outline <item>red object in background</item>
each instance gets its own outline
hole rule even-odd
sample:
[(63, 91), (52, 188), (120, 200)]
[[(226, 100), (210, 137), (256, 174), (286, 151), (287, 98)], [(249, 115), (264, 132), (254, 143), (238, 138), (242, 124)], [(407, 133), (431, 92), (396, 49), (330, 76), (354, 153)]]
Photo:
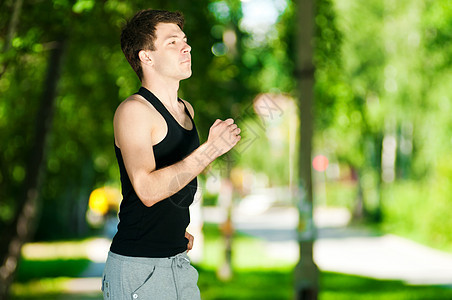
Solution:
[(312, 163), (313, 167), (316, 171), (322, 172), (326, 170), (328, 166), (329, 162), (327, 157), (323, 155), (318, 155), (316, 156), (315, 156)]

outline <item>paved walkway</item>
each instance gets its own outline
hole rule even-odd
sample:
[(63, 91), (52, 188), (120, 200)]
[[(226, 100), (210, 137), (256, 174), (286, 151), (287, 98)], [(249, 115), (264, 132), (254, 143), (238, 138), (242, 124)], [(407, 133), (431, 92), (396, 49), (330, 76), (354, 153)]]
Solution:
[[(443, 252), (423, 246), (406, 239), (392, 235), (375, 235), (366, 230), (352, 229), (346, 226), (350, 217), (346, 210), (317, 208), (314, 214), (314, 218), (318, 231), (318, 237), (314, 245), (314, 260), (321, 270), (357, 275), (380, 279), (402, 280), (409, 284), (420, 285), (429, 284), (452, 285), (452, 254)], [(237, 209), (234, 213), (234, 226), (238, 230), (261, 239), (269, 256), (284, 257), (295, 264), (299, 258), (299, 250), (295, 231), (298, 221), (298, 211), (294, 208), (270, 208), (253, 215), (245, 206)], [(111, 239), (105, 238), (92, 239), (86, 249), (86, 253), (93, 262), (80, 278), (68, 281), (67, 291), (74, 293), (99, 292), (100, 280)], [(203, 208), (202, 214), (205, 222), (222, 222), (226, 216), (217, 208)]]
[[(346, 228), (350, 216), (346, 210), (320, 208), (315, 210), (314, 218), (318, 231), (318, 237), (314, 245), (314, 260), (321, 270), (352, 274), (381, 279), (387, 279), (402, 280), (409, 284), (430, 284), (452, 285), (452, 254), (442, 252), (394, 235), (373, 235), (369, 231)], [(253, 214), (239, 208), (235, 213), (234, 223), (237, 230), (263, 239), (270, 255), (279, 256), (283, 255), (294, 262), (298, 261), (299, 255), (295, 229), (298, 221), (298, 214), (296, 208), (271, 208), (259, 214)], [(224, 218), (219, 211), (206, 209), (204, 215), (207, 221), (215, 222)]]

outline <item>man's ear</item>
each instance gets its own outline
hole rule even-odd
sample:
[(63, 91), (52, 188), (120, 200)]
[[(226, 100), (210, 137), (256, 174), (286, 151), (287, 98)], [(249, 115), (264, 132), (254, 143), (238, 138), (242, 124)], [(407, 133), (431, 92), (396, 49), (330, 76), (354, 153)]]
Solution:
[(138, 54), (140, 61), (144, 64), (151, 64), (153, 62), (149, 54), (149, 51), (147, 50), (140, 50)]

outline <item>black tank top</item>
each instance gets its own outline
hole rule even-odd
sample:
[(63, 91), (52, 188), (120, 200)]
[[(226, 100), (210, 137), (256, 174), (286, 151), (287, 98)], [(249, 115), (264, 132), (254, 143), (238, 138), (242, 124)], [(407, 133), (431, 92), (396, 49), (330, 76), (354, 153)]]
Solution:
[[(173, 195), (149, 207), (145, 206), (136, 194), (126, 171), (120, 149), (115, 144), (115, 151), (119, 167), (123, 199), (120, 206), (118, 230), (113, 239), (110, 250), (117, 254), (138, 257), (169, 257), (187, 250), (188, 241), (185, 237), (185, 231), (190, 221), (189, 206), (193, 201), (197, 186), (197, 178), (193, 179), (190, 183)], [(174, 118), (160, 101), (148, 90), (141, 87), (137, 94), (142, 96), (155, 107), (165, 120), (168, 128), (167, 134), (164, 139), (153, 147), (156, 165), (156, 170), (171, 165), (183, 159), (199, 146), (199, 137), (193, 119), (185, 106), (185, 110), (193, 125), (191, 130), (184, 129)], [(177, 182), (178, 178), (168, 184), (170, 191), (173, 183)]]

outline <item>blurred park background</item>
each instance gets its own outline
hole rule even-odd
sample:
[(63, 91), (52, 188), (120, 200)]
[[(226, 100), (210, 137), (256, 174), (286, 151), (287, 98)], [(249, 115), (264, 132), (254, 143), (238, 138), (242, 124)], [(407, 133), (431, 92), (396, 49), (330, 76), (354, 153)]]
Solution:
[[(120, 50), (119, 37), (122, 24), (138, 10), (149, 7), (183, 11), (187, 22), (184, 29), (192, 48), (193, 76), (181, 83), (180, 97), (189, 100), (196, 110), (195, 120), (202, 142), (215, 119), (233, 117), (243, 130), (241, 143), (229, 154), (217, 160), (201, 176), (189, 231), (195, 235), (195, 248), (190, 254), (200, 273), (199, 285), (204, 299), (312, 299), (318, 294), (319, 299), (452, 299), (452, 217), (452, 2), (447, 0), (339, 0), (205, 0), (201, 1), (41, 0), (1, 0), (0, 5), (0, 216), (1, 300), (9, 290), (11, 299), (100, 299), (100, 278), (108, 247), (115, 230), (120, 195), (119, 176), (113, 145), (112, 115), (120, 102), (139, 89), (139, 82)], [(419, 255), (400, 269), (398, 264), (414, 253)], [(424, 269), (415, 269), (424, 260)]]

